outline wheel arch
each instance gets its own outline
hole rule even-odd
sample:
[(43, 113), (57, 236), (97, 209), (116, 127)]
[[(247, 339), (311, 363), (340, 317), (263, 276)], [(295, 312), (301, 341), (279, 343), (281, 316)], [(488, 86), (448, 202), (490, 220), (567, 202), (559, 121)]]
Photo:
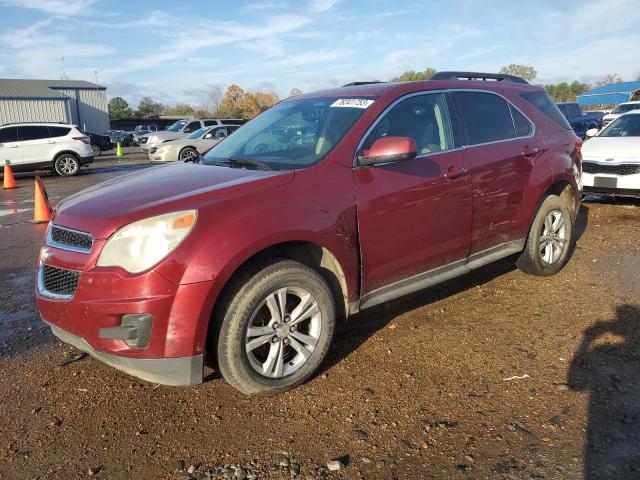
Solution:
[(55, 163), (61, 155), (69, 154), (73, 156), (80, 162), (80, 157), (77, 153), (72, 150), (62, 150), (55, 153), (51, 162), (51, 168), (55, 170)]

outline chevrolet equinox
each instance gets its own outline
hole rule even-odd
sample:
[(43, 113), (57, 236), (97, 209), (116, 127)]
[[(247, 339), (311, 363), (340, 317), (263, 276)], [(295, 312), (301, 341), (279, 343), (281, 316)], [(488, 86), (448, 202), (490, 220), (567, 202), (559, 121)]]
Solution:
[(272, 107), (223, 140), (202, 157), (137, 172), (93, 186), (60, 202), (45, 235), (39, 259), (36, 290), (40, 314), (58, 338), (125, 372), (162, 385), (200, 384), (207, 358), (235, 388), (250, 395), (285, 391), (305, 381), (318, 369), (331, 346), (336, 320), (463, 274), (504, 257), (517, 254), (517, 267), (529, 274), (544, 276), (558, 272), (568, 259), (581, 190), (581, 143), (543, 89), (514, 76), (464, 72), (441, 72), (429, 81), (398, 83), (358, 82), (339, 88), (292, 97)]

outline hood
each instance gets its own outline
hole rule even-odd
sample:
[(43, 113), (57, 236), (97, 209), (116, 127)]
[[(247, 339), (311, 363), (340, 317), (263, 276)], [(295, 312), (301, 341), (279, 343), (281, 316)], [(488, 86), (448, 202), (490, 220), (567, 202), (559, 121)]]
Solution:
[(161, 131), (159, 132), (152, 132), (144, 136), (150, 140), (148, 141), (153, 142), (154, 137), (158, 139), (156, 143), (160, 143), (169, 140), (181, 138), (185, 135), (181, 132)]
[(82, 231), (90, 232), (95, 239), (107, 238), (117, 229), (127, 224), (147, 217), (175, 211), (193, 208), (205, 208), (215, 203), (234, 197), (240, 197), (258, 190), (276, 187), (290, 182), (294, 176), (294, 172), (260, 171), (212, 166), (188, 163), (175, 163), (166, 165), (153, 167), (110, 180), (86, 189), (63, 200), (56, 208), (55, 224)]
[(582, 151), (583, 159), (587, 160), (591, 159), (596, 160), (606, 160), (611, 159), (616, 162), (632, 161), (636, 162), (640, 161), (640, 137), (602, 137), (596, 136), (583, 143)]
[(190, 145), (196, 145), (202, 142), (202, 139), (193, 139), (179, 138), (181, 139), (176, 139), (164, 142), (163, 141), (161, 145), (158, 145), (158, 147), (168, 145), (172, 146), (179, 147)]

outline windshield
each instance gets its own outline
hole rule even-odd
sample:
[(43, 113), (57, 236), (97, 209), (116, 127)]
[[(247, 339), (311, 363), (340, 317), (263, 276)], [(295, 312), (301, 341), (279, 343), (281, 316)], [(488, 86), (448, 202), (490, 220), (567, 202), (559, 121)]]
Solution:
[(319, 99), (305, 99), (285, 101), (271, 108), (248, 123), (211, 149), (204, 158), (202, 163), (209, 165), (236, 159), (242, 159), (245, 165), (253, 161), (254, 165), (260, 164), (274, 170), (286, 170), (303, 168), (318, 162), (332, 150), (356, 121), (374, 101), (373, 99), (355, 99), (323, 98)]
[(640, 136), (640, 114), (627, 114), (618, 118), (609, 124), (598, 136), (601, 137), (636, 137)]
[(638, 104), (621, 104), (615, 107), (611, 112), (613, 114), (625, 113), (633, 110), (640, 109), (640, 103), (636, 103)]
[(169, 126), (166, 130), (168, 131), (177, 132), (181, 130), (182, 128), (187, 122), (186, 120), (180, 120)]
[(186, 137), (188, 139), (197, 139), (203, 136), (207, 131), (211, 129), (211, 127), (203, 127), (193, 132)]

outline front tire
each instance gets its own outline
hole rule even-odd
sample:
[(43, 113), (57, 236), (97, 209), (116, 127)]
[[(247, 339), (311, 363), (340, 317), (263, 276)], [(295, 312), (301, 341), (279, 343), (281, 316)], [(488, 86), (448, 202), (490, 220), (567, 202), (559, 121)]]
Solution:
[(544, 198), (533, 222), (524, 250), (516, 262), (519, 269), (528, 274), (539, 276), (548, 276), (556, 273), (563, 268), (568, 259), (571, 246), (572, 234), (572, 222), (569, 208), (561, 198), (555, 195), (549, 195)]
[(184, 161), (193, 159), (198, 157), (199, 154), (194, 148), (190, 147), (185, 147), (180, 151), (179, 158), (180, 161)]
[(63, 154), (56, 158), (54, 165), (54, 169), (57, 174), (61, 176), (72, 176), (77, 174), (80, 168), (80, 163), (77, 157), (72, 154)]
[(316, 371), (325, 357), (332, 340), (336, 319), (335, 307), (329, 285), (318, 272), (298, 262), (285, 260), (262, 267), (240, 282), (226, 300), (226, 307), (221, 311), (220, 328), (216, 343), (218, 366), (223, 377), (235, 388), (246, 394), (272, 394), (282, 392), (300, 385)]

